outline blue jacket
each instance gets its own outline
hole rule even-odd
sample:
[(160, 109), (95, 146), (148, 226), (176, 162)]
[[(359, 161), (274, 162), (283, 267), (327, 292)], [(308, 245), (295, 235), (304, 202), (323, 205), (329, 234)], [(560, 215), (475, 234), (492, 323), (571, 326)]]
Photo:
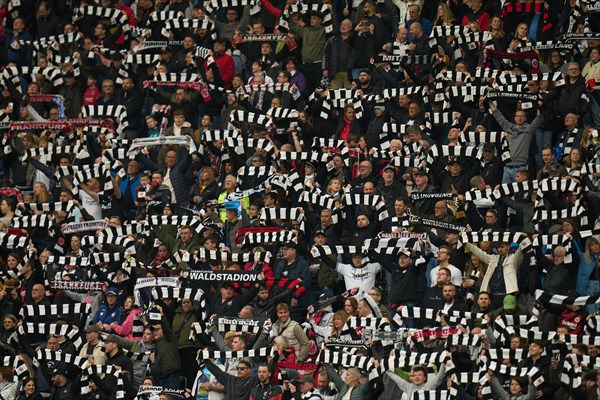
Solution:
[(578, 245), (575, 244), (580, 257), (580, 261), (578, 271), (576, 283), (576, 289), (578, 293), (582, 296), (590, 295), (593, 293), (587, 293), (586, 287), (589, 280), (589, 277), (594, 269), (598, 266), (598, 259), (600, 255), (596, 254), (590, 254), (591, 261), (588, 264), (585, 259), (585, 254), (580, 250)]
[(109, 325), (113, 322), (119, 322), (120, 315), (123, 310), (118, 302), (114, 305), (112, 309), (109, 309), (108, 304), (104, 301), (98, 310), (95, 315), (93, 319), (93, 323), (96, 324), (99, 322)]
[[(135, 201), (137, 198), (137, 190), (140, 185), (140, 181), (141, 173), (138, 173), (131, 181), (130, 191), (131, 193), (132, 199)], [(121, 197), (123, 198), (129, 182), (131, 178), (130, 178), (129, 174), (126, 174), (124, 178), (120, 181), (119, 185), (121, 192)]]
[(22, 66), (28, 64), (32, 58), (33, 50), (32, 46), (27, 44), (21, 46), (21, 48), (17, 50), (12, 47), (12, 43), (20, 40), (29, 41), (33, 41), (33, 36), (26, 32), (22, 32), (16, 35), (10, 34), (7, 38), (5, 44), (7, 50), (7, 54), (8, 62), (14, 62)]
[(292, 266), (289, 268), (285, 259), (280, 260), (276, 265), (274, 273), (276, 279), (282, 278), (286, 278), (293, 280), (298, 278), (302, 279), (302, 285), (306, 288), (306, 292), (300, 296), (298, 300), (299, 308), (303, 309), (313, 304), (314, 301), (312, 291), (312, 277), (308, 267), (308, 263), (304, 257), (297, 255), (296, 259)]

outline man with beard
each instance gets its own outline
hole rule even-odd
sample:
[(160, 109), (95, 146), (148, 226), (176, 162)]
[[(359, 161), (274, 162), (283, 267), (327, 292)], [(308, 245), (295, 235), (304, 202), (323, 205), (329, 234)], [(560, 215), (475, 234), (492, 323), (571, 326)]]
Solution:
[[(439, 310), (443, 307), (445, 302), (443, 294), (443, 290), (444, 286), (450, 283), (451, 271), (447, 268), (440, 268), (436, 275), (436, 285), (432, 287), (428, 288), (423, 299), (422, 307), (437, 310)], [(432, 320), (424, 320), (425, 325), (435, 325)]]
[(387, 208), (391, 214), (394, 210), (394, 200), (401, 196), (407, 196), (406, 188), (396, 179), (396, 168), (388, 163), (383, 169), (382, 177), (378, 180), (377, 189), (378, 193), (382, 195), (386, 204)]
[(256, 385), (252, 387), (249, 399), (252, 400), (263, 400), (276, 399), (280, 398), (282, 392), (280, 386), (279, 386), (270, 381), (271, 374), (268, 367), (267, 363), (261, 363), (258, 368), (257, 375), (258, 381)]
[(356, 218), (356, 225), (352, 227), (351, 236), (347, 239), (348, 244), (356, 246), (361, 246), (366, 239), (370, 239), (374, 237), (378, 231), (377, 224), (372, 224), (370, 221), (370, 217), (367, 213), (363, 211), (358, 211)]

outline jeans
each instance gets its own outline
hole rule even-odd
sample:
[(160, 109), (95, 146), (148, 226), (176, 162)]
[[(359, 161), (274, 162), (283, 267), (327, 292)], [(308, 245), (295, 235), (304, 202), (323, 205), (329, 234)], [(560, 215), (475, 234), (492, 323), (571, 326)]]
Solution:
[(590, 112), (593, 122), (593, 123), (596, 127), (600, 127), (600, 106), (598, 98), (600, 96), (594, 96), (593, 92), (591, 95), (591, 107)]
[(502, 184), (508, 183), (512, 183), (515, 181), (516, 173), (521, 170), (527, 170), (527, 166), (528, 165), (524, 164), (523, 165), (513, 166), (505, 166), (504, 169), (502, 180)]
[(180, 373), (173, 373), (162, 377), (158, 377), (156, 378), (156, 382), (157, 386), (161, 386), (165, 388), (172, 389), (180, 389), (181, 387), (181, 378), (179, 374)]
[[(590, 295), (590, 296), (598, 294), (599, 291), (600, 293), (600, 281), (596, 280), (589, 280), (586, 286), (586, 293), (581, 295)], [(586, 306), (586, 310), (590, 315), (594, 315), (598, 309), (598, 306), (595, 304), (589, 304)]]

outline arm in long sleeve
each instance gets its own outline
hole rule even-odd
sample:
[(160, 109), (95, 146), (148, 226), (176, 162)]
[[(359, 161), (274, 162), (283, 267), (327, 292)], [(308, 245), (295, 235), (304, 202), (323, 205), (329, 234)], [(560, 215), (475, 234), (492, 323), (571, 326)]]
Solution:
[(530, 125), (530, 131), (534, 131), (533, 132), (540, 127), (543, 121), (543, 117), (538, 110), (538, 113), (535, 118)]
[(278, 7), (273, 6), (269, 0), (260, 0), (264, 8), (272, 15), (277, 19), (281, 16), (282, 11), (277, 8)]
[(478, 258), (484, 263), (489, 264), (491, 256), (486, 253), (476, 246), (470, 243), (466, 243), (468, 249)]
[(327, 374), (334, 383), (338, 389), (338, 391), (340, 391), (347, 386), (346, 384), (339, 375), (335, 368), (329, 364), (324, 364)]
[(219, 332), (218, 325), (214, 323), (211, 327), (211, 333), (217, 347), (220, 351), (224, 351), (226, 350), (225, 343), (223, 337), (223, 335)]
[(240, 300), (240, 306), (244, 306), (248, 304), (249, 302), (253, 300), (256, 295), (258, 291), (258, 288), (254, 284), (251, 288), (244, 292), (239, 296)]
[(414, 391), (415, 387), (412, 383), (408, 382), (393, 372), (391, 371), (387, 371), (386, 374), (402, 391), (407, 393), (407, 395), (412, 393)]
[(370, 251), (368, 255), (371, 260), (378, 263), (385, 269), (389, 272), (392, 273), (397, 269), (397, 265), (393, 262), (387, 257), (374, 251)]
[(54, 170), (53, 168), (42, 163), (38, 160), (34, 159), (31, 159), (30, 162), (35, 168), (39, 170), (45, 175), (49, 178), (52, 179), (54, 175)]
[(502, 387), (496, 376), (492, 376), (490, 380), (490, 382), (492, 389), (493, 393), (497, 396), (502, 400), (506, 400), (510, 398), (508, 394)]
[(267, 331), (263, 329), (259, 334), (259, 335), (256, 341), (252, 347), (252, 349), (259, 349), (268, 346), (269, 331)]
[(309, 340), (302, 328), (301, 325), (296, 325), (294, 329), (294, 334), (298, 340), (300, 348), (297, 352), (297, 358), (301, 361), (305, 361), (309, 353), (310, 349), (310, 345)]
[(170, 342), (176, 342), (177, 338), (174, 334), (168, 321), (164, 314), (161, 319), (161, 327), (163, 331), (164, 335), (164, 338)]
[(152, 229), (153, 234), (164, 244), (173, 252), (176, 251), (176, 245), (178, 241), (177, 239), (167, 232), (165, 232), (159, 227)]
[(226, 387), (228, 387), (231, 380), (235, 378), (231, 375), (228, 374), (222, 370), (220, 368), (210, 361), (205, 361), (205, 365), (208, 369), (215, 377), (218, 381)]
[(76, 293), (69, 290), (62, 290), (62, 293), (69, 298), (76, 301), (80, 302), (84, 302), (85, 298), (86, 300), (87, 295), (85, 294)]
[(442, 364), (440, 368), (432, 380), (427, 381), (420, 389), (421, 390), (434, 390), (442, 383), (445, 378), (446, 367), (446, 363)]
[(512, 125), (497, 108), (493, 110), (492, 114), (498, 123), (504, 131), (508, 131)]
[(160, 168), (158, 164), (153, 161), (149, 156), (144, 156), (141, 155), (136, 158), (143, 163), (145, 167), (153, 171), (155, 171), (159, 169)]

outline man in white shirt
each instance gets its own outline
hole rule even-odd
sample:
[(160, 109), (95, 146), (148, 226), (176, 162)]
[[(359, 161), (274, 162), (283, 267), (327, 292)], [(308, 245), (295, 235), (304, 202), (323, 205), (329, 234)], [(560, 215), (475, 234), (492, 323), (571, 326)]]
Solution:
[(378, 263), (374, 262), (369, 262), (368, 258), (363, 258), (363, 254), (357, 253), (352, 256), (351, 264), (338, 263), (335, 270), (344, 277), (346, 290), (356, 287), (360, 287), (364, 290), (367, 291), (372, 288), (375, 284), (376, 275), (382, 270), (382, 266)]
[(437, 273), (439, 269), (443, 267), (448, 268), (451, 272), (451, 282), (458, 287), (462, 285), (463, 278), (462, 273), (458, 268), (454, 266), (449, 262), (452, 256), (453, 251), (450, 247), (446, 246), (440, 246), (437, 259), (438, 261), (438, 266), (434, 268), (430, 271), (430, 287), (436, 286), (437, 282)]
[(81, 200), (81, 204), (86, 211), (96, 220), (102, 219), (102, 208), (99, 195), (100, 189), (100, 183), (98, 179), (94, 178), (89, 178), (86, 183), (80, 183), (80, 188), (82, 189), (79, 194)]

